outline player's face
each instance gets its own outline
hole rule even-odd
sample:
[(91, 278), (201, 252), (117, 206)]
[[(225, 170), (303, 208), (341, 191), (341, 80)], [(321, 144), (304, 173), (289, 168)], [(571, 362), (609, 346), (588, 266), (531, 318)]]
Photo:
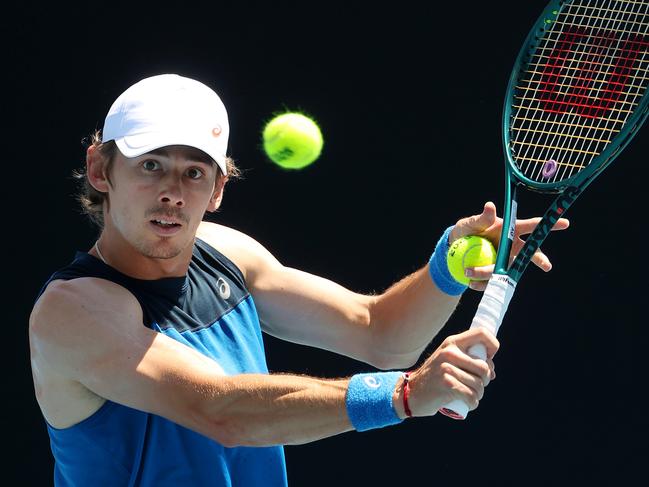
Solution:
[(109, 193), (109, 208), (105, 216), (105, 228), (113, 227), (121, 237), (147, 257), (167, 259), (175, 257), (192, 246), (197, 228), (206, 210), (213, 211), (218, 204), (217, 200), (223, 185), (217, 181), (218, 169), (201, 151), (181, 146), (173, 146), (151, 152), (135, 158), (127, 158), (118, 153), (114, 162), (111, 178), (113, 183)]

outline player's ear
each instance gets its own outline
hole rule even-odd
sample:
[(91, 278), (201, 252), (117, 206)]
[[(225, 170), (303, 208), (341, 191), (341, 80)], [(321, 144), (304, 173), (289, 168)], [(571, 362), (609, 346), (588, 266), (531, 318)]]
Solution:
[(106, 167), (107, 159), (98, 151), (96, 146), (90, 145), (87, 150), (86, 159), (86, 175), (91, 186), (98, 191), (103, 193), (107, 193), (110, 185), (106, 172)]
[(225, 183), (226, 183), (228, 178), (221, 175), (219, 175), (215, 183), (215, 187), (212, 195), (209, 202), (208, 206), (207, 211), (212, 212), (216, 211), (220, 206), (222, 201)]

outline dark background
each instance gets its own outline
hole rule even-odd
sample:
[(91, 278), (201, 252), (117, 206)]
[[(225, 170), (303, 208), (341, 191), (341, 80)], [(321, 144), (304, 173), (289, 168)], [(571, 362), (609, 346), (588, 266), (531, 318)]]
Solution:
[[(219, 92), (230, 112), (230, 153), (245, 173), (245, 179), (229, 185), (218, 221), (250, 234), (288, 265), (319, 274), (361, 292), (378, 292), (425, 264), (442, 230), (459, 218), (480, 212), (485, 201), (493, 201), (502, 209), (501, 103), (511, 65), (524, 37), (546, 2), (504, 2), (394, 3), (277, 2), (150, 5), (86, 4), (73, 9), (57, 3), (5, 7), (4, 132), (4, 235), (7, 289), (5, 415), (5, 479), (16, 479), (11, 485), (51, 485), (52, 461), (45, 427), (34, 399), (29, 366), (27, 323), (34, 297), (51, 272), (67, 263), (77, 249), (88, 250), (97, 232), (77, 211), (71, 172), (84, 162), (81, 139), (100, 126), (111, 102), (133, 82), (150, 75), (173, 72), (202, 80)], [(499, 336), (498, 375), (479, 408), (464, 423), (437, 416), (365, 433), (348, 433), (311, 444), (285, 448), (291, 486), (322, 484), (345, 485), (619, 485), (626, 480), (641, 484), (646, 462), (647, 404), (646, 317), (647, 242), (645, 228), (648, 133), (646, 127), (604, 177), (596, 181), (569, 212), (571, 230), (551, 236), (544, 248), (556, 267), (548, 275), (532, 267), (521, 282)], [(259, 147), (263, 122), (284, 109), (302, 110), (318, 119), (326, 140), (321, 159), (301, 172), (284, 172), (267, 162)], [(265, 337), (270, 369), (333, 377), (369, 370), (368, 366), (343, 357)], [(432, 348), (448, 335), (466, 329), (481, 295), (470, 290)], [(543, 209), (545, 201), (532, 198), (521, 201), (520, 216), (528, 217)]]

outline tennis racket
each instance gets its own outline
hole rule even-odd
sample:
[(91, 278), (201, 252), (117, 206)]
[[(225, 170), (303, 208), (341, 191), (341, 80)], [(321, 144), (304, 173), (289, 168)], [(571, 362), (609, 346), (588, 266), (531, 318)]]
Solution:
[[(484, 327), (496, 334), (501, 324), (516, 286), (535, 252), (545, 240), (553, 226), (584, 190), (623, 150), (639, 130), (649, 113), (649, 99), (646, 95), (649, 82), (649, 0), (553, 0), (545, 9), (529, 34), (517, 58), (509, 81), (503, 111), (503, 144), (506, 162), (503, 225), (495, 268), (470, 327)], [(517, 211), (517, 190), (522, 189), (558, 194), (513, 261), (509, 264)], [(457, 400), (444, 406), (439, 412), (456, 419), (465, 419), (469, 409), (464, 402)], [(485, 347), (479, 344), (467, 350), (470, 356), (486, 359)]]

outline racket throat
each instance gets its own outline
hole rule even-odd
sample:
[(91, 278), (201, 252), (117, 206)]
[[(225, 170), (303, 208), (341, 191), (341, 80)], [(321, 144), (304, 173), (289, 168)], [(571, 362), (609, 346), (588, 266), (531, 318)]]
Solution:
[(533, 256), (547, 237), (558, 220), (563, 217), (568, 208), (572, 205), (582, 191), (582, 188), (575, 186), (570, 186), (561, 193), (546, 212), (540, 223), (528, 237), (525, 244), (516, 258), (510, 267), (509, 273), (514, 279), (518, 280), (525, 270)]

